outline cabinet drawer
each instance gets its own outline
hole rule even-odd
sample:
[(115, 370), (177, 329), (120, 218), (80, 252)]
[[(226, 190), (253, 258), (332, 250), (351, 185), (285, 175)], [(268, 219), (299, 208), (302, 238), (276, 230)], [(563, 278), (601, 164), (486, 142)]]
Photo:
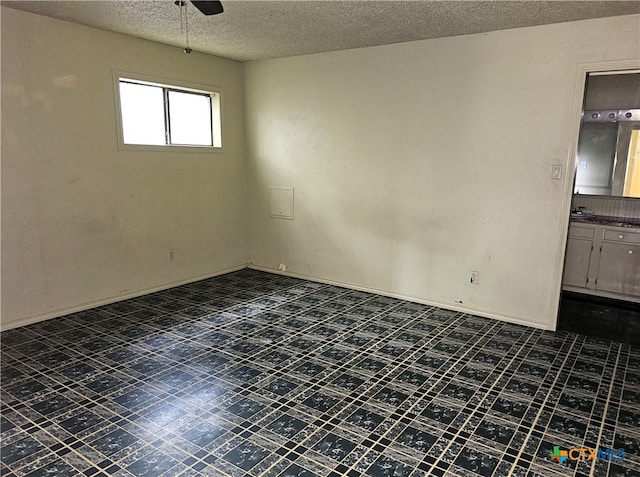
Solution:
[(640, 233), (636, 232), (628, 231), (630, 232), (617, 230), (605, 229), (603, 239), (607, 241), (640, 244)]
[(595, 230), (594, 228), (588, 227), (571, 226), (569, 230), (569, 237), (576, 238), (582, 238), (593, 239)]

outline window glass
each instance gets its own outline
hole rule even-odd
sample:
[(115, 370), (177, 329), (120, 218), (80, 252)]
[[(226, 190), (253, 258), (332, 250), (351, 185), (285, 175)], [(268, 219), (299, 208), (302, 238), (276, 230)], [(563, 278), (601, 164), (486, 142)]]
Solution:
[(170, 124), (170, 143), (176, 145), (189, 145), (212, 146), (211, 100), (208, 95), (168, 90), (168, 100)]
[(174, 147), (196, 152), (222, 148), (221, 103), (221, 93), (213, 87), (177, 82), (173, 84), (165, 84), (150, 77), (142, 78), (123, 76), (114, 71), (114, 87), (117, 98), (119, 145), (125, 149), (170, 150)]
[(163, 88), (155, 86), (120, 81), (120, 92), (123, 138), (125, 144), (152, 145), (166, 145), (165, 128), (164, 97)]

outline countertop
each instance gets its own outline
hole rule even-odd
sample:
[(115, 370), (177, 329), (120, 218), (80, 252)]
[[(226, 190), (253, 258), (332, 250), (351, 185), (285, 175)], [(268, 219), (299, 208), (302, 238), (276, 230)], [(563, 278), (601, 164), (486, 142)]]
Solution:
[(571, 214), (571, 222), (594, 224), (600, 225), (640, 229), (640, 218), (624, 217), (608, 216), (588, 214)]

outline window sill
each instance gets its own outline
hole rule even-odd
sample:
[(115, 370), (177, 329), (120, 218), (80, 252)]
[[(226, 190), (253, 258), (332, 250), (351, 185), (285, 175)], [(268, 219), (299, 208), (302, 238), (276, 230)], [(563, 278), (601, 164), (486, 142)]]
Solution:
[(223, 147), (207, 146), (189, 146), (167, 145), (146, 145), (124, 144), (119, 144), (118, 149), (128, 151), (150, 152), (193, 153), (220, 153), (224, 152)]

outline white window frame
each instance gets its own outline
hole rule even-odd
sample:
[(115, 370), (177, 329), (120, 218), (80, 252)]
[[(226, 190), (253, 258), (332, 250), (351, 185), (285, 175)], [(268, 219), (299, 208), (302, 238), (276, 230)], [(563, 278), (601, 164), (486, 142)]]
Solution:
[[(179, 80), (170, 79), (135, 73), (113, 70), (113, 82), (118, 148), (124, 150), (167, 152), (197, 152), (202, 153), (223, 152), (223, 132), (222, 123), (223, 111), (222, 88), (209, 85), (198, 84)], [(209, 95), (211, 99), (211, 116), (213, 146), (209, 146), (168, 144), (164, 145), (150, 145), (128, 144), (124, 142), (120, 93), (120, 80), (165, 88), (176, 91), (182, 91)]]

